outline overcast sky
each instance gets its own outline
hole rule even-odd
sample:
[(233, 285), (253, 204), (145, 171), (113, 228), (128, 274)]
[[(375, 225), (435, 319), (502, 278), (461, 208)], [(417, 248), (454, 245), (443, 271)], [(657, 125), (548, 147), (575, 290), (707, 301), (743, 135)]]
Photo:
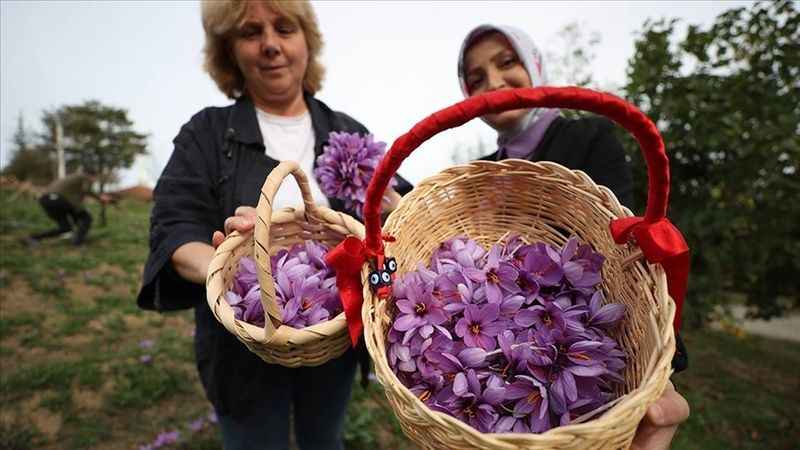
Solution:
[[(155, 181), (172, 152), (171, 141), (183, 123), (204, 106), (230, 104), (201, 68), (203, 35), (197, 1), (76, 2), (58, 1), (44, 2), (0, 0), (0, 65), (0, 160), (4, 164), (9, 160), (10, 142), (21, 113), (29, 129), (39, 128), (42, 110), (92, 99), (127, 109), (137, 131), (149, 134), (150, 157), (141, 160), (123, 176), (124, 184)], [(724, 10), (751, 3), (738, 1), (616, 2), (386, 2), (314, 2), (325, 41), (323, 59), (328, 75), (318, 97), (334, 109), (344, 111), (364, 123), (378, 139), (390, 143), (427, 115), (462, 99), (456, 76), (456, 57), (462, 39), (469, 30), (480, 23), (512, 24), (529, 32), (545, 54), (565, 52), (556, 46), (558, 32), (571, 22), (578, 22), (586, 36), (597, 31), (602, 38), (592, 70), (600, 86), (622, 85), (636, 34), (648, 18), (675, 17), (683, 19), (683, 23), (708, 25)], [(491, 130), (477, 120), (435, 138), (421, 148), (401, 167), (401, 173), (414, 183), (450, 165), (454, 146), (493, 141)]]

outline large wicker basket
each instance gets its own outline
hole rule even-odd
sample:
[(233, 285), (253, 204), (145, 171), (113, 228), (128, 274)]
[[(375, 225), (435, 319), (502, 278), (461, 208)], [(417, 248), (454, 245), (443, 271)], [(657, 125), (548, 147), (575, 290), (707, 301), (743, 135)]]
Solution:
[[(650, 190), (646, 220), (664, 220), (669, 182), (668, 166), (658, 129), (637, 109), (615, 97), (577, 88), (537, 88), (493, 93), (480, 98), (472, 98), (430, 116), (396, 141), (382, 162), (368, 192), (365, 216), (367, 253), (396, 257), (399, 276), (416, 268), (417, 262), (428, 261), (434, 249), (444, 240), (463, 234), (489, 247), (510, 234), (518, 234), (528, 241), (544, 241), (561, 246), (570, 235), (576, 235), (607, 257), (603, 273), (603, 289), (609, 301), (626, 304), (627, 312), (614, 337), (628, 356), (623, 383), (617, 390), (618, 397), (607, 409), (586, 422), (559, 427), (541, 434), (484, 434), (448, 415), (431, 410), (397, 379), (387, 362), (387, 334), (394, 314), (393, 299), (380, 300), (363, 281), (369, 270), (366, 264), (362, 272), (364, 340), (375, 365), (376, 374), (406, 435), (424, 448), (449, 449), (485, 448), (493, 449), (627, 449), (647, 408), (661, 395), (671, 373), (670, 363), (676, 346), (672, 324), (676, 306), (668, 294), (668, 284), (662, 267), (641, 261), (641, 252), (633, 242), (617, 245), (609, 230), (610, 221), (632, 215), (607, 188), (595, 184), (586, 174), (550, 162), (534, 163), (524, 161), (480, 162), (454, 167), (421, 182), (405, 197), (381, 230), (376, 204), (389, 178), (413, 150), (433, 135), (490, 112), (537, 106), (580, 109), (602, 114), (625, 126), (638, 140), (649, 164)], [(393, 236), (397, 241), (382, 244), (384, 235)]]
[[(271, 172), (264, 183), (257, 208), (258, 219), (253, 233), (243, 235), (236, 232), (231, 233), (217, 249), (209, 267), (207, 282), (207, 301), (215, 317), (232, 333), (252, 351), (268, 363), (280, 364), (287, 367), (316, 366), (342, 355), (350, 345), (344, 312), (332, 319), (303, 329), (296, 329), (281, 323), (281, 312), (275, 300), (275, 291), (270, 264), (270, 256), (279, 250), (309, 240), (324, 243), (332, 248), (349, 235), (364, 237), (364, 226), (350, 216), (314, 204), (305, 175), (295, 162), (287, 161), (282, 163)], [(246, 256), (255, 258), (261, 291), (261, 300), (265, 313), (265, 326), (261, 328), (234, 318), (234, 312), (225, 299), (225, 293), (230, 289), (241, 258)], [(273, 212), (271, 203), (280, 184), (290, 173), (300, 185), (305, 208), (285, 208)]]

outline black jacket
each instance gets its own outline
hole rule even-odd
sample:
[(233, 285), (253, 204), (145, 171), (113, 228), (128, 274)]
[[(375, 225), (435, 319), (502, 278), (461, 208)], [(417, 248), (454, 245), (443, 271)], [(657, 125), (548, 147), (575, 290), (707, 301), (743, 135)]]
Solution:
[[(595, 116), (577, 119), (556, 118), (549, 126), (530, 161), (551, 161), (571, 169), (584, 171), (595, 183), (608, 187), (625, 207), (633, 210), (633, 183), (630, 169), (622, 146), (614, 133), (614, 124), (607, 119)], [(498, 159), (498, 153), (496, 152), (480, 159), (493, 161)]]
[[(254, 105), (249, 98), (243, 97), (231, 106), (206, 108), (195, 115), (181, 129), (174, 141), (174, 150), (154, 190), (154, 205), (151, 217), (150, 252), (137, 302), (141, 308), (165, 311), (194, 307), (196, 323), (195, 346), (198, 369), (209, 399), (221, 414), (240, 414), (265, 378), (259, 375), (267, 366), (232, 335), (214, 318), (206, 302), (205, 286), (184, 281), (173, 269), (170, 260), (175, 250), (183, 244), (194, 241), (210, 243), (213, 231), (223, 229), (224, 221), (241, 205), (256, 206), (261, 188), (267, 176), (279, 163), (266, 155)], [(368, 132), (364, 126), (344, 113), (334, 111), (313, 96), (307, 95), (306, 100), (315, 134), (315, 155), (321, 153), (330, 131)], [(402, 196), (412, 187), (398, 176), (396, 189)], [(343, 201), (329, 198), (331, 209), (344, 211)]]

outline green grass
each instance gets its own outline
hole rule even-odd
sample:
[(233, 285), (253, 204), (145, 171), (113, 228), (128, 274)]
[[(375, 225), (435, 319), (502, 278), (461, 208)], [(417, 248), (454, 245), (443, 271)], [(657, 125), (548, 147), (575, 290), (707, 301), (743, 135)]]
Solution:
[[(211, 409), (203, 394), (194, 363), (192, 340), (193, 316), (190, 311), (162, 315), (138, 310), (134, 301), (147, 251), (149, 205), (125, 201), (117, 208), (109, 208), (107, 227), (95, 223), (87, 246), (76, 250), (68, 241), (51, 241), (31, 249), (20, 243), (27, 234), (52, 226), (33, 198), (0, 192), (0, 405), (5, 419), (0, 421), (0, 449), (130, 449), (153, 441), (161, 431), (178, 430), (183, 438), (173, 449), (211, 450), (221, 448), (217, 427), (206, 420), (201, 431), (190, 432), (189, 421), (206, 417)], [(693, 414), (678, 432), (672, 449), (794, 449), (800, 441), (800, 428), (796, 414), (800, 398), (800, 344), (751, 337), (739, 338), (715, 331), (687, 331), (684, 337), (691, 353), (691, 368), (673, 378), (678, 389), (690, 402)], [(380, 386), (374, 383), (365, 389), (355, 384), (344, 428), (347, 449), (415, 449), (402, 433)], [(38, 419), (51, 417), (60, 425), (52, 429), (44, 428)], [(153, 339), (153, 348), (140, 348), (142, 339)], [(153, 359), (148, 363), (139, 362), (145, 354)]]
[(686, 397), (693, 409), (689, 421), (679, 430), (673, 449), (786, 449), (795, 448), (800, 439), (800, 430), (797, 426), (797, 406), (800, 402), (800, 379), (797, 375), (800, 364), (800, 345), (756, 337), (738, 338), (724, 333), (710, 332), (687, 333), (686, 341), (692, 359), (690, 370), (674, 377), (677, 389)]

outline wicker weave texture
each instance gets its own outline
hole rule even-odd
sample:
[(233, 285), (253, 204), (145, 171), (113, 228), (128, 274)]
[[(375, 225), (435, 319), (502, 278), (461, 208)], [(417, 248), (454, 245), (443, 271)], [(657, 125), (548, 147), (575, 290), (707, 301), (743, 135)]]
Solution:
[(487, 247), (512, 234), (519, 234), (528, 242), (543, 241), (560, 246), (573, 234), (607, 257), (603, 270), (603, 288), (607, 301), (626, 304), (626, 315), (613, 336), (628, 356), (624, 385), (619, 386), (617, 403), (597, 417), (586, 422), (556, 428), (541, 434), (484, 434), (448, 415), (431, 410), (402, 384), (390, 369), (387, 358), (387, 334), (396, 310), (392, 300), (381, 301), (365, 287), (363, 315), (367, 348), (375, 364), (376, 374), (405, 433), (421, 447), (435, 449), (623, 449), (629, 447), (638, 424), (649, 406), (661, 395), (670, 375), (674, 343), (672, 321), (675, 307), (667, 292), (666, 278), (661, 267), (640, 262), (635, 257), (639, 250), (633, 245), (618, 246), (610, 235), (608, 224), (612, 219), (631, 215), (607, 188), (598, 186), (584, 173), (570, 170), (555, 163), (507, 160), (500, 162), (477, 162), (448, 169), (424, 181), (404, 197), (383, 228), (384, 232), (395, 237), (397, 241), (386, 245), (386, 254), (397, 259), (399, 276), (415, 269), (418, 262), (427, 261), (441, 242), (456, 236), (467, 236)]
[[(223, 325), (252, 351), (268, 363), (279, 364), (287, 367), (316, 366), (342, 355), (350, 346), (345, 317), (343, 313), (330, 320), (302, 329), (296, 329), (282, 324), (280, 310), (275, 300), (275, 291), (269, 257), (280, 250), (308, 240), (324, 243), (332, 248), (347, 236), (353, 235), (363, 239), (365, 227), (350, 216), (314, 204), (305, 175), (295, 162), (285, 161), (272, 171), (265, 182), (257, 208), (257, 222), (254, 232), (243, 235), (236, 232), (231, 233), (217, 249), (209, 267), (207, 282), (207, 301), (214, 315)], [(223, 295), (231, 289), (241, 258), (245, 256), (255, 258), (261, 290), (261, 301), (266, 313), (265, 327), (261, 328), (234, 318), (234, 312)], [(290, 174), (296, 179), (303, 195), (304, 206), (299, 208), (286, 208), (273, 211), (271, 204), (275, 194), (283, 181)]]

